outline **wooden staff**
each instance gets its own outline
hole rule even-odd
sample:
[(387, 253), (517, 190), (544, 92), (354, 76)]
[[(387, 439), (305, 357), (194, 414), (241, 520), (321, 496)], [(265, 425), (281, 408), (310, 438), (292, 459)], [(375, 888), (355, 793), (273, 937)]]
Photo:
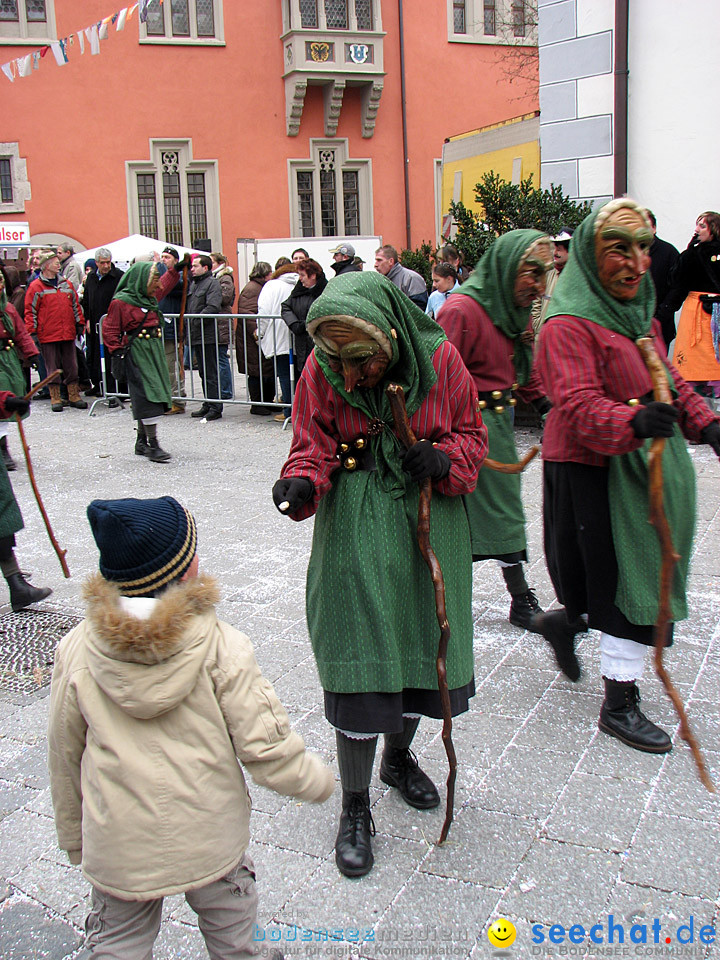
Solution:
[[(440, 565), (430, 543), (430, 510), (432, 491), (432, 480), (426, 477), (420, 484), (419, 510), (417, 531), (418, 545), (430, 571), (434, 589), (436, 613), (441, 633), (436, 661), (436, 665), (443, 718), (442, 737), (449, 764), (449, 772), (447, 783), (446, 815), (438, 843), (442, 844), (447, 838), (454, 812), (454, 796), (457, 762), (452, 736), (452, 718), (447, 676), (447, 666), (446, 662), (450, 631), (446, 612), (444, 579)], [(390, 383), (386, 389), (394, 420), (397, 435), (402, 444), (408, 449), (417, 442), (409, 422), (402, 386)]]
[[(67, 551), (61, 548), (56, 539), (36, 482), (28, 445), (21, 418), (15, 411), (15, 418), (18, 428), (31, 485), (50, 540), (60, 562), (65, 577), (69, 579), (71, 575), (65, 558)], [(30, 390), (23, 399), (30, 400), (34, 394), (44, 386), (55, 379), (62, 371), (56, 370)]]
[[(667, 641), (668, 627), (671, 614), (670, 597), (674, 568), (680, 558), (673, 545), (671, 532), (664, 509), (662, 457), (666, 439), (656, 436), (652, 441), (648, 457), (650, 513), (649, 521), (655, 528), (660, 542), (661, 556), (660, 593), (658, 614), (654, 629), (654, 665), (666, 691), (674, 706), (680, 721), (680, 733), (691, 749), (701, 781), (710, 792), (716, 792), (696, 739), (690, 728), (682, 700), (674, 687), (663, 662), (663, 650)], [(673, 400), (664, 366), (654, 347), (653, 338), (645, 337), (636, 341), (652, 380), (654, 400), (672, 405)]]
[(499, 462), (490, 458), (486, 458), (483, 462), (481, 466), (486, 467), (495, 471), (507, 474), (516, 474), (521, 473), (539, 452), (539, 447), (533, 446), (523, 458), (518, 463), (512, 464), (508, 464)]

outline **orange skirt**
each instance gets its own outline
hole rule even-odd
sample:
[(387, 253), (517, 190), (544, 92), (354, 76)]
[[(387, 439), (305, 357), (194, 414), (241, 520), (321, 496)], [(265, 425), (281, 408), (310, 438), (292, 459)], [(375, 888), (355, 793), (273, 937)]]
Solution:
[(711, 315), (704, 311), (697, 292), (690, 292), (683, 305), (678, 325), (673, 357), (673, 363), (686, 381), (699, 382), (720, 380), (720, 362), (716, 359), (712, 341), (711, 326)]

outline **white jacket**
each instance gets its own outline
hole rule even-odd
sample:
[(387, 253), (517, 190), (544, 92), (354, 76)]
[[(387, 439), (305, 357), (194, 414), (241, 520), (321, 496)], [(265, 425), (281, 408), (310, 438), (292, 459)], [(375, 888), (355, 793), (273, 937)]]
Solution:
[[(281, 317), (281, 305), (289, 297), (299, 278), (296, 272), (288, 272), (275, 279), (270, 280), (263, 285), (258, 297), (258, 335), (263, 355), (268, 358), (277, 355), (288, 354), (291, 346), (291, 332)], [(268, 316), (276, 317), (271, 321)]]

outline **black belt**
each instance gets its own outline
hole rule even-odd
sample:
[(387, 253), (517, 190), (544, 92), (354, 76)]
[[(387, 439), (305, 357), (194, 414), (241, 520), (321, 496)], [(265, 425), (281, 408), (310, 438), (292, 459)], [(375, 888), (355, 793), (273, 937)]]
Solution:
[(336, 457), (340, 462), (341, 466), (347, 471), (364, 470), (371, 472), (376, 469), (376, 464), (370, 451), (368, 441), (366, 437), (361, 436), (350, 442), (341, 442), (338, 447)]
[(505, 406), (513, 407), (517, 404), (517, 400), (512, 396), (512, 391), (518, 389), (518, 384), (514, 383), (511, 387), (489, 391), (478, 391), (479, 408), (483, 410), (490, 406), (496, 412), (500, 413), (504, 412)]

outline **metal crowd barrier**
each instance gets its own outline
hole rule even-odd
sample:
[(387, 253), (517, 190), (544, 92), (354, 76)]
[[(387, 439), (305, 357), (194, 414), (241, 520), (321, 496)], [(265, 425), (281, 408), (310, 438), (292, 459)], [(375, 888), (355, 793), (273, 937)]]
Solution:
[[(174, 367), (169, 369), (171, 381), (179, 386), (178, 392), (172, 395), (172, 402), (180, 404), (210, 402), (248, 406), (260, 406), (279, 411), (292, 407), (295, 391), (295, 335), (287, 328), (290, 344), (288, 354), (277, 353), (278, 339), (275, 321), (285, 324), (280, 315), (231, 314), (211, 315), (186, 314), (184, 318), (183, 357), (177, 349), (179, 315), (164, 314), (163, 345), (176, 344), (173, 359)], [(129, 399), (129, 393), (113, 378), (110, 368), (110, 357), (103, 342), (103, 316), (99, 322), (100, 355), (103, 396), (94, 400), (89, 409), (89, 415), (94, 417), (97, 404), (107, 404), (113, 398), (122, 405)], [(256, 349), (259, 371), (259, 397), (250, 399), (248, 380), (248, 343)], [(200, 369), (206, 359), (213, 364), (218, 396), (205, 396)], [(244, 378), (243, 395), (237, 394), (233, 365), (237, 365), (237, 350), (238, 335), (242, 335), (244, 368), (237, 371)], [(259, 337), (253, 332), (247, 337), (252, 324), (257, 328), (266, 328), (270, 336), (271, 357), (264, 357)], [(288, 367), (287, 381), (290, 396), (287, 403), (275, 400), (277, 387), (281, 374), (285, 380), (285, 363)], [(263, 376), (263, 371), (271, 360), (272, 366), (273, 396), (266, 396), (266, 382), (271, 379), (270, 375)], [(228, 327), (228, 344), (218, 343), (219, 325), (225, 323)], [(229, 368), (229, 390), (223, 395), (223, 370), (227, 374)], [(213, 339), (206, 330), (206, 322), (213, 321)], [(282, 425), (284, 431), (291, 419), (287, 415)], [(214, 347), (209, 358), (206, 347)], [(197, 392), (194, 372), (198, 372)], [(202, 356), (195, 366), (198, 351)], [(204, 321), (192, 326), (194, 320)]]

